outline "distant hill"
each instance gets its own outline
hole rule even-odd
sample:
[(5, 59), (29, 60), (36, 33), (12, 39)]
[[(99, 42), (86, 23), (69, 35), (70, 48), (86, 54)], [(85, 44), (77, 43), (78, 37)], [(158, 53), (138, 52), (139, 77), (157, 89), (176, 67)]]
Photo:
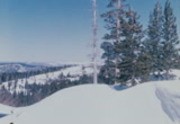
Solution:
[(5, 73), (20, 72), (25, 72), (34, 71), (46, 69), (48, 67), (56, 67), (63, 66), (62, 64), (58, 64), (54, 65), (56, 64), (41, 63), (26, 63), (16, 62), (18, 63), (14, 62), (10, 63), (10, 62), (8, 63), (0, 63), (0, 73)]
[(90, 75), (92, 72), (91, 66), (87, 65), (86, 66), (73, 64), (72, 65), (58, 64), (35, 63), (1, 63), (0, 65), (4, 67), (2, 70), (4, 72), (0, 74), (0, 82), (1, 80), (0, 87), (0, 103), (13, 106), (25, 106), (33, 104), (48, 96), (57, 91), (71, 86), (77, 85), (83, 82), (87, 82), (86, 83), (90, 82), (89, 77), (85, 75)]

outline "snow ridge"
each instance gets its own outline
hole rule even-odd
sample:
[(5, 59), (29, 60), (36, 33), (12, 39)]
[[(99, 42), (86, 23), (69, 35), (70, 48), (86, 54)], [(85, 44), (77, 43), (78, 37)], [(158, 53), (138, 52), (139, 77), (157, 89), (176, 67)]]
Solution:
[[(6, 117), (0, 118), (0, 124), (10, 124), (11, 121), (15, 124), (60, 124), (58, 123), (67, 124), (120, 124), (118, 123), (125, 124), (180, 124), (180, 81), (168, 81), (150, 82), (142, 84), (122, 91), (118, 91), (106, 85), (83, 85), (65, 89), (58, 92), (52, 95), (38, 103), (28, 107), (23, 108), (19, 108), (13, 109), (13, 113)], [(0, 112), (1, 114), (1, 107)]]
[(155, 92), (157, 97), (161, 102), (162, 109), (163, 109), (165, 113), (169, 116), (171, 120), (175, 122), (176, 124), (180, 124), (180, 94), (177, 94), (175, 95), (171, 93), (166, 89), (162, 88), (156, 88), (156, 92)]

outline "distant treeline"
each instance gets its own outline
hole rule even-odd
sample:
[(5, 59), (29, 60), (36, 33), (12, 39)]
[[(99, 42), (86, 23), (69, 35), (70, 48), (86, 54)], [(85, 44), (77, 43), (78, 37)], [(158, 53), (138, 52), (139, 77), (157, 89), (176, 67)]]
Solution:
[(59, 75), (57, 79), (53, 80), (47, 80), (47, 83), (43, 84), (39, 84), (33, 83), (35, 84), (30, 84), (26, 83), (24, 89), (28, 92), (22, 92), (24, 91), (17, 93), (18, 92), (10, 93), (10, 91), (4, 87), (0, 90), (0, 103), (12, 106), (14, 106), (18, 107), (31, 105), (38, 102), (39, 101), (45, 98), (62, 89), (70, 87), (75, 86), (82, 84), (88, 84), (92, 83), (92, 77), (93, 76), (84, 74), (85, 75), (80, 76), (78, 80), (70, 80), (71, 77), (74, 77), (70, 75), (65, 76), (63, 73)]
[(73, 66), (74, 65), (62, 65), (64, 66), (60, 66), (46, 67), (40, 69), (34, 70), (33, 70), (25, 72), (6, 72), (0, 73), (0, 83), (6, 82), (14, 80), (22, 79), (26, 78), (26, 79), (32, 76), (36, 76), (37, 75), (46, 73), (53, 72), (63, 69), (65, 69), (65, 68)]

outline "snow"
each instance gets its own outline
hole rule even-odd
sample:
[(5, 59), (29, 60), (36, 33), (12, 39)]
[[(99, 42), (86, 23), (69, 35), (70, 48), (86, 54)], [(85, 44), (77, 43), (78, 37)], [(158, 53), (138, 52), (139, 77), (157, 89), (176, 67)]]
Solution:
[(0, 64), (0, 72), (17, 72), (15, 71), (20, 72), (26, 72), (26, 68), (20, 64)]
[[(27, 79), (27, 83), (30, 84), (35, 84), (33, 83), (39, 84), (43, 84), (41, 85), (48, 83), (48, 80), (54, 80), (58, 79), (59, 75), (63, 74), (62, 73), (66, 76), (69, 74), (74, 77), (68, 79), (72, 80), (70, 81), (77, 80), (78, 80), (80, 75), (82, 75), (83, 71), (82, 73), (82, 67), (85, 65), (76, 65), (78, 66), (74, 66), (63, 69), (59, 71), (47, 73), (34, 76), (32, 76)], [(1, 86), (0, 84), (0, 89), (3, 86), (12, 93), (16, 92), (17, 93), (23, 92), (25, 93), (28, 91), (25, 89), (26, 79), (18, 79), (17, 83), (17, 87), (15, 89), (14, 85), (15, 79), (14, 81), (10, 81), (10, 83), (12, 84), (9, 90), (8, 83), (9, 82), (3, 82)], [(93, 70), (92, 69), (90, 66), (86, 65), (85, 66), (85, 70), (86, 74), (91, 74)]]
[(157, 89), (156, 92), (157, 97), (158, 97), (161, 102), (161, 104), (163, 109), (171, 119), (173, 121), (177, 123), (180, 122), (180, 93), (175, 95), (170, 94), (169, 92), (163, 89)]
[(118, 91), (106, 85), (83, 85), (65, 89), (60, 91), (36, 104), (28, 107), (15, 110), (13, 114), (9, 116), (0, 119), (0, 124), (9, 124), (10, 122), (14, 122), (14, 124), (56, 124), (60, 123), (65, 124), (125, 124), (180, 124), (180, 118), (179, 114), (180, 110), (180, 81), (176, 80), (177, 81), (171, 81), (151, 82), (142, 84), (122, 91)]
[(7, 114), (7, 115), (12, 113), (12, 110), (14, 110), (14, 108), (9, 106), (3, 105), (0, 104), (0, 114)]
[(175, 79), (178, 80), (180, 80), (180, 70), (176, 69), (173, 69), (171, 73), (171, 74), (175, 75)]
[(19, 63), (21, 62), (17, 63), (19, 62), (15, 63), (10, 63), (6, 62), (8, 63), (0, 63), (0, 73), (11, 72), (26, 72), (30, 71), (41, 70), (42, 68), (51, 67), (49, 66), (53, 67), (53, 65), (51, 66), (50, 64), (38, 63)]

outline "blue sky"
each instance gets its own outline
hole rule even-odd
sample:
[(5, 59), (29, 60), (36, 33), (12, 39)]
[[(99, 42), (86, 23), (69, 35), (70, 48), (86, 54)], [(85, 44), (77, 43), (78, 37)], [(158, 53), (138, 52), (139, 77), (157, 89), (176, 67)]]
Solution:
[[(80, 62), (89, 61), (90, 59), (89, 55), (91, 51), (90, 47), (90, 43), (92, 38), (91, 27), (91, 0), (0, 0), (0, 61), (18, 61), (25, 62), (23, 61), (44, 62)], [(134, 10), (136, 10), (141, 17), (141, 21), (145, 28), (148, 21), (149, 13), (153, 9), (154, 5), (157, 0), (126, 0), (130, 4)], [(179, 31), (180, 33), (180, 14), (177, 12), (180, 12), (180, 0), (172, 0), (174, 11), (178, 19)], [(108, 0), (98, 0), (98, 13), (100, 14), (106, 11), (106, 5), (108, 2)], [(104, 24), (102, 19), (99, 18), (98, 22), (99, 27), (98, 32), (99, 42), (102, 42), (102, 37), (105, 31), (103, 27)], [(165, 0), (159, 0), (164, 5)]]

